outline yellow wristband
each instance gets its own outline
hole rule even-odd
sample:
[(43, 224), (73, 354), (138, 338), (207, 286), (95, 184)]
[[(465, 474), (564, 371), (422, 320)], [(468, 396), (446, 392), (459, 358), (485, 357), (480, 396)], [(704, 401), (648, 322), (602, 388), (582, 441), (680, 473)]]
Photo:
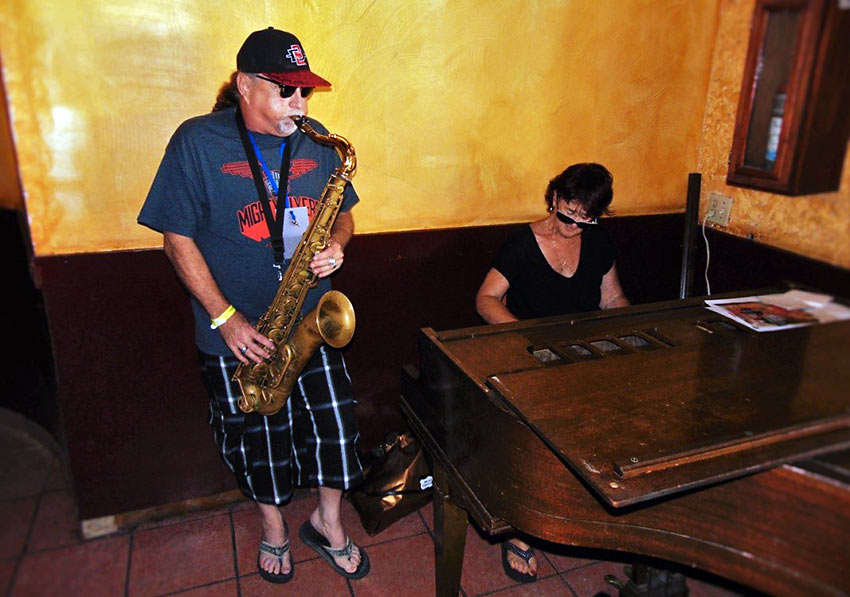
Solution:
[(210, 328), (215, 329), (224, 324), (236, 311), (233, 305), (231, 304), (217, 317), (210, 320), (211, 321)]

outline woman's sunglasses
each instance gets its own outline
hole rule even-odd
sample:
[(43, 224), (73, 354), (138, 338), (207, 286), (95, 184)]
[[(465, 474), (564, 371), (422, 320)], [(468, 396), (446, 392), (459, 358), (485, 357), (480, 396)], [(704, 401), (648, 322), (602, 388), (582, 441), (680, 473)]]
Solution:
[(293, 96), (297, 89), (301, 88), (301, 95), (303, 99), (308, 99), (311, 95), (315, 87), (304, 87), (285, 85), (271, 79), (260, 74), (256, 74), (257, 78), (259, 78), (279, 86), (280, 94), (281, 98), (287, 99)]
[(562, 222), (566, 224), (575, 224), (579, 228), (583, 230), (591, 227), (597, 224), (597, 221), (595, 220), (588, 222), (577, 221), (559, 211), (555, 211), (556, 215), (558, 219)]

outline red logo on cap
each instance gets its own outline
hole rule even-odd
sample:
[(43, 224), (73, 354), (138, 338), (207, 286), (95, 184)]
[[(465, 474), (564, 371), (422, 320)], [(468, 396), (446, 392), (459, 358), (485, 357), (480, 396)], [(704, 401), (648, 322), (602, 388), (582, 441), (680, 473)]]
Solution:
[(286, 54), (290, 61), (298, 66), (304, 66), (306, 62), (304, 55), (299, 45), (295, 44), (292, 44)]

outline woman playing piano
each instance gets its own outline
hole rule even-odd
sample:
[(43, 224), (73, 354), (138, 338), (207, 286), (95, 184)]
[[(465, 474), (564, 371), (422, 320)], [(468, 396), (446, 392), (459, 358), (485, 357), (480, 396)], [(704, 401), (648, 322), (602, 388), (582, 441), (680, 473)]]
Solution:
[[(620, 286), (615, 263), (615, 251), (613, 243), (597, 225), (598, 217), (610, 213), (609, 206), (613, 198), (612, 175), (603, 165), (592, 163), (573, 164), (550, 181), (545, 194), (548, 216), (530, 223), (510, 237), (500, 249), (476, 296), (476, 311), (489, 323), (499, 323), (630, 305)], [(534, 582), (537, 578), (537, 563), (533, 548), (521, 539), (512, 538), (502, 543), (502, 562), (507, 576), (521, 582)]]

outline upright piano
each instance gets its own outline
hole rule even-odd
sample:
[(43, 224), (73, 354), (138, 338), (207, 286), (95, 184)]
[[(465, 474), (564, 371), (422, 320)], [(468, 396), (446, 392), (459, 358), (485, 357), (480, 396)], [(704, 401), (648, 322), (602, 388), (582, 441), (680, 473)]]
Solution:
[(615, 550), (660, 558), (714, 573), (760, 591), (778, 595), (850, 595), (850, 321), (759, 333), (706, 309), (699, 298), (576, 315), (440, 332), (427, 328), (420, 333), (420, 366), (403, 369), (401, 409), (434, 463), (437, 592), (441, 595), (458, 595), (468, 516), (492, 536), (514, 530), (558, 544)]

